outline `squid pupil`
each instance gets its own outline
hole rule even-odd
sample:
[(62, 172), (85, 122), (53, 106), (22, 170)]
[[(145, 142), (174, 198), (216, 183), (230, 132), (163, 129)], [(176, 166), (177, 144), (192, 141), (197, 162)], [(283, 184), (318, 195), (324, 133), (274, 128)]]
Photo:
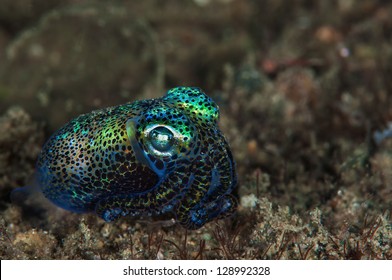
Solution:
[(174, 141), (174, 136), (172, 132), (168, 129), (164, 127), (157, 127), (150, 132), (149, 136), (152, 146), (156, 149), (162, 152), (169, 150), (172, 146)]

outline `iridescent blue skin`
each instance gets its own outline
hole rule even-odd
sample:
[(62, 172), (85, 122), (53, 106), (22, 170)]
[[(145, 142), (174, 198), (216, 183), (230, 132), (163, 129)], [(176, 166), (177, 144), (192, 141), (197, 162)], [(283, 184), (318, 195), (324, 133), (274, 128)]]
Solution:
[(164, 97), (157, 99), (144, 100), (96, 111), (77, 117), (53, 134), (44, 146), (37, 162), (37, 181), (44, 195), (56, 205), (74, 212), (95, 212), (106, 221), (113, 221), (122, 216), (146, 217), (173, 213), (176, 220), (184, 227), (190, 229), (197, 229), (212, 220), (226, 217), (235, 211), (237, 204), (236, 198), (232, 194), (237, 182), (234, 161), (228, 144), (218, 127), (219, 110), (216, 104), (198, 88), (178, 87), (168, 91)]

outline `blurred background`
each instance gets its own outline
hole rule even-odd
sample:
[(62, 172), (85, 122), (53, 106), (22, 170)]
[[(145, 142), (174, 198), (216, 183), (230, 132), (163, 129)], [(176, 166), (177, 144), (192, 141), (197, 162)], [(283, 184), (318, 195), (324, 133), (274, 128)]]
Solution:
[(314, 79), (325, 84), (321, 89), (315, 83), (311, 92), (288, 93), (292, 85), (283, 84), (280, 88), (290, 99), (307, 98), (312, 105), (319, 99), (316, 95), (329, 95), (348, 106), (354, 106), (355, 102), (346, 100), (361, 94), (372, 95), (371, 99), (382, 99), (380, 91), (391, 91), (392, 84), (389, 74), (391, 70), (391, 6), (388, 1), (354, 0), (319, 1), (299, 0), (288, 1), (248, 0), (208, 0), (166, 1), (148, 0), (140, 2), (131, 1), (35, 0), (2, 0), (0, 12), (0, 98), (2, 111), (12, 104), (19, 104), (33, 116), (47, 121), (51, 129), (57, 128), (71, 117), (89, 110), (131, 101), (144, 95), (160, 96), (165, 89), (180, 85), (200, 86), (210, 94), (220, 95), (227, 81), (233, 86), (242, 86), (249, 92), (259, 90), (269, 82), (282, 82), (291, 78), (290, 69), (298, 66), (302, 71), (291, 71), (312, 83)]

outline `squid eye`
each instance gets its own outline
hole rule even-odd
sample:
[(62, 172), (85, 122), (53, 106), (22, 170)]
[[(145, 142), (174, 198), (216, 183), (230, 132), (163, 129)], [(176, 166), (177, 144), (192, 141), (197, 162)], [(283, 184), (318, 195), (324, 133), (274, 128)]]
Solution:
[(157, 150), (161, 152), (166, 152), (170, 150), (173, 145), (175, 141), (175, 139), (173, 133), (168, 129), (162, 126), (160, 126), (153, 129), (149, 132), (148, 137), (151, 142), (152, 147)]

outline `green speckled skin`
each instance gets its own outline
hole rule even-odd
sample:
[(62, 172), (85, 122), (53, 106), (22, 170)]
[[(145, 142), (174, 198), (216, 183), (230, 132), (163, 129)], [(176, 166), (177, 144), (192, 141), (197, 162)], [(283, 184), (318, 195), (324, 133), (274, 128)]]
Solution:
[(158, 99), (144, 100), (92, 112), (76, 118), (57, 131), (44, 146), (37, 162), (37, 179), (43, 193), (47, 198), (60, 207), (76, 212), (85, 212), (94, 211), (106, 221), (112, 221), (122, 216), (158, 216), (169, 212), (173, 213), (179, 223), (189, 229), (195, 229), (214, 219), (224, 217), (234, 212), (237, 205), (236, 199), (231, 194), (236, 185), (235, 165), (228, 145), (217, 125), (219, 111), (216, 104), (198, 88), (178, 87), (168, 91), (164, 97)]

